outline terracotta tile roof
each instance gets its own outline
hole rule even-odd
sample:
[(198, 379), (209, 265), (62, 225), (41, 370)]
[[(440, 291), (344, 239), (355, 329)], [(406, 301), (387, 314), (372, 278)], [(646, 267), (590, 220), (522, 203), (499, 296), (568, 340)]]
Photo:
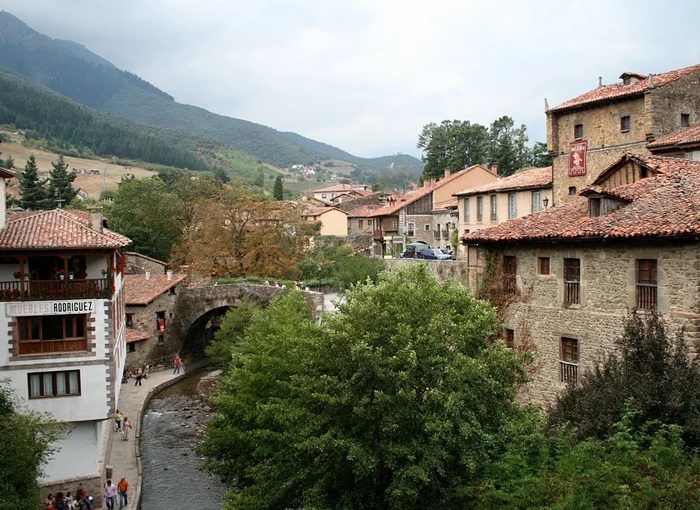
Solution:
[(14, 213), (8, 217), (5, 227), (0, 230), (0, 249), (40, 249), (81, 248), (116, 249), (131, 244), (131, 239), (104, 228), (102, 233), (92, 229), (89, 213), (74, 210), (54, 209), (43, 211), (29, 211)]
[(657, 174), (630, 184), (611, 189), (593, 188), (582, 192), (598, 191), (621, 198), (629, 203), (614, 211), (595, 217), (588, 217), (588, 203), (584, 200), (552, 208), (463, 236), (464, 241), (478, 243), (509, 243), (521, 241), (564, 240), (570, 239), (615, 238), (624, 239), (695, 235), (700, 234), (700, 162), (673, 158), (651, 157), (639, 158), (657, 170)]
[(312, 190), (311, 193), (328, 192), (351, 191), (358, 191), (362, 190), (362, 185), (344, 184), (335, 184), (337, 185), (332, 185), (324, 188)]
[(126, 342), (129, 343), (147, 340), (153, 336), (151, 334), (137, 330), (127, 328), (126, 333), (127, 337)]
[(646, 145), (649, 149), (658, 148), (668, 148), (676, 146), (680, 147), (680, 146), (700, 143), (700, 123), (690, 127), (677, 133), (667, 136)]
[(439, 212), (458, 208), (458, 198), (453, 198), (453, 199), (436, 204), (432, 211), (433, 212)]
[(2, 167), (0, 167), (0, 178), (11, 178), (15, 177), (15, 173), (12, 171)]
[(369, 204), (371, 205), (366, 205), (358, 207), (347, 212), (348, 217), (368, 217), (373, 212), (379, 208), (380, 206), (376, 204)]
[(183, 281), (187, 275), (175, 273), (169, 281), (166, 274), (152, 274), (148, 280), (145, 274), (129, 274), (125, 275), (124, 290), (125, 288), (125, 305), (147, 305), (156, 298), (166, 292), (172, 287)]
[(319, 216), (333, 210), (339, 211), (344, 214), (348, 214), (335, 207), (328, 206), (328, 207), (321, 206), (317, 207), (316, 206), (312, 206), (304, 209), (302, 216)]
[(495, 181), (491, 183), (462, 191), (453, 195), (459, 197), (475, 195), (484, 193), (501, 192), (516, 190), (526, 189), (547, 188), (552, 186), (552, 166), (548, 167), (534, 168), (519, 171), (512, 175), (505, 177), (500, 177)]
[[(695, 71), (700, 70), (700, 65), (695, 65), (659, 74), (653, 74), (635, 83), (628, 85), (621, 83), (606, 85), (596, 88), (563, 103), (549, 110), (551, 112), (555, 112), (603, 101), (643, 94), (650, 86), (649, 79), (650, 77), (654, 87), (663, 86), (675, 80)], [(644, 76), (634, 73), (625, 73), (635, 77)]]

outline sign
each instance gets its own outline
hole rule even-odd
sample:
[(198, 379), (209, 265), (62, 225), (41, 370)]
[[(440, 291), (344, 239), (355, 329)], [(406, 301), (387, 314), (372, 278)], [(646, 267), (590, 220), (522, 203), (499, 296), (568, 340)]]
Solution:
[(568, 176), (582, 176), (586, 174), (586, 164), (587, 144), (587, 140), (578, 140), (570, 143)]
[(96, 311), (95, 300), (62, 300), (59, 301), (14, 302), (6, 303), (6, 315), (14, 317), (21, 316), (67, 315), (72, 314), (92, 314)]

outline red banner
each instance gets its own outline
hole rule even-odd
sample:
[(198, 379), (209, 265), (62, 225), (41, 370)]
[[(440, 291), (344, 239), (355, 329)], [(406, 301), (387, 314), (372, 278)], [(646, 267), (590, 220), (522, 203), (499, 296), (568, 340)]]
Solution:
[(586, 140), (578, 140), (570, 143), (568, 176), (582, 176), (586, 174), (586, 164), (587, 142)]

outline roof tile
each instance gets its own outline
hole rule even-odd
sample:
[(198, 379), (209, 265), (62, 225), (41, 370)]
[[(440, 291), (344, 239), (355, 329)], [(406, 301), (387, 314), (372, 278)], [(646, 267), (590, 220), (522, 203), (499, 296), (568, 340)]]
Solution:
[(552, 166), (522, 170), (506, 177), (500, 177), (494, 182), (473, 188), (468, 189), (454, 194), (456, 196), (468, 196), (492, 192), (502, 192), (519, 189), (523, 189), (544, 188), (552, 186)]
[(163, 294), (176, 285), (185, 280), (186, 275), (182, 274), (173, 274), (170, 280), (166, 274), (160, 274), (152, 275), (147, 279), (145, 274), (127, 274), (125, 277), (124, 287), (125, 291), (125, 305), (147, 305), (159, 296)]

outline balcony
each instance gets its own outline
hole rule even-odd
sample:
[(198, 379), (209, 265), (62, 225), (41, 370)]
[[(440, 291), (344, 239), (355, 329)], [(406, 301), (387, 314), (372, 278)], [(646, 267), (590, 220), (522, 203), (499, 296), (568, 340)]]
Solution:
[(577, 281), (565, 281), (564, 286), (564, 303), (567, 305), (580, 304), (580, 283)]
[(72, 299), (110, 299), (112, 292), (109, 278), (102, 279), (93, 279), (43, 280), (28, 280), (0, 282), (0, 302), (15, 301), (30, 301)]
[(637, 284), (636, 301), (636, 306), (638, 310), (655, 310), (657, 303), (657, 288), (656, 284)]
[(560, 382), (568, 384), (576, 385), (578, 376), (578, 364), (564, 361), (560, 361)]

